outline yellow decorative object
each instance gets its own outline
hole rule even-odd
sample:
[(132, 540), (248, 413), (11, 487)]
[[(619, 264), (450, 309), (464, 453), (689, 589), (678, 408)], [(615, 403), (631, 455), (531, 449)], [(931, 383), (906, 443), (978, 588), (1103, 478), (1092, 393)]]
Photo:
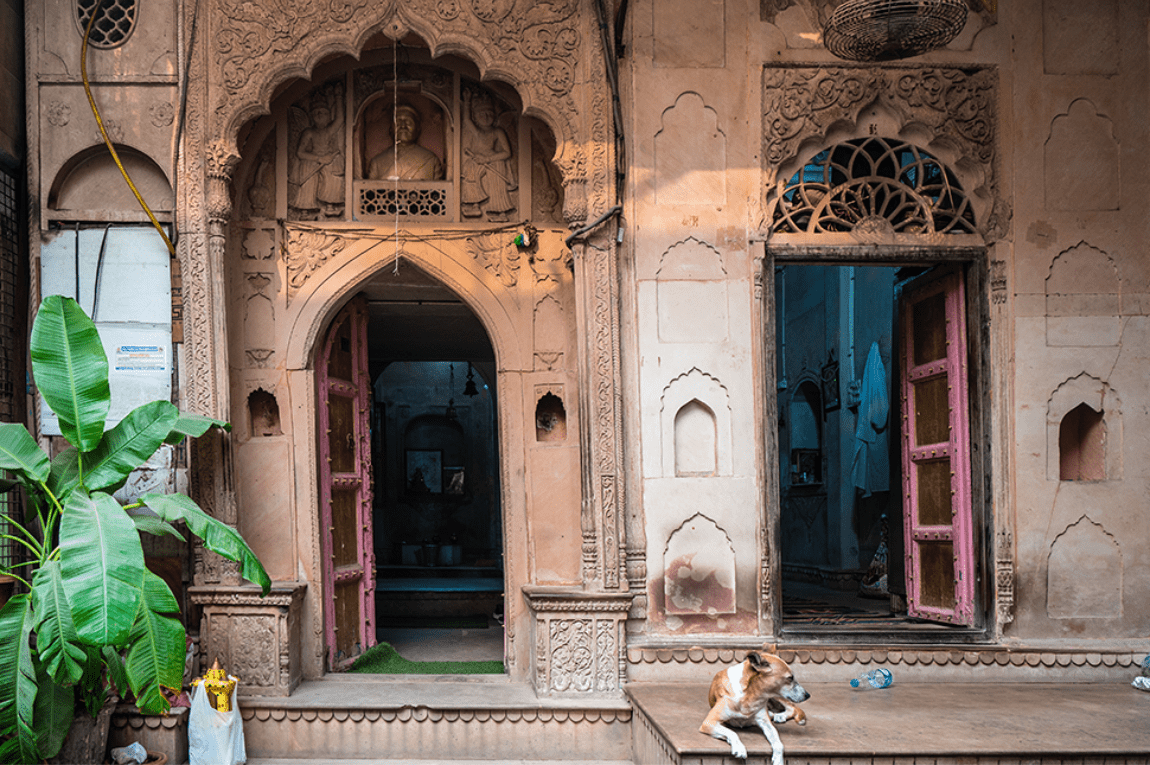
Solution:
[[(218, 656), (214, 662), (212, 668), (207, 671), (202, 679), (205, 690), (209, 692), (209, 700), (217, 711), (224, 712), (231, 712), (231, 696), (237, 682), (238, 678), (228, 677), (220, 666)], [(202, 680), (198, 678), (193, 681), (193, 685), (198, 685)]]

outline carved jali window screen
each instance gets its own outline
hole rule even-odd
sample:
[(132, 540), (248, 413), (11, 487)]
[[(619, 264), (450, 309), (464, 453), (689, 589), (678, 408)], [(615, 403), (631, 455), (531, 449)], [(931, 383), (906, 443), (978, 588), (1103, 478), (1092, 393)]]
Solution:
[(89, 41), (96, 48), (114, 48), (126, 42), (136, 24), (137, 10), (137, 0), (77, 0), (77, 19), (81, 34), (85, 32), (94, 10), (98, 14), (92, 25)]
[(791, 178), (784, 189), (774, 215), (774, 230), (780, 233), (811, 233), (867, 231), (908, 234), (951, 233), (975, 233), (975, 223), (969, 200), (952, 172), (927, 152), (909, 143), (874, 137), (844, 142), (818, 153)]

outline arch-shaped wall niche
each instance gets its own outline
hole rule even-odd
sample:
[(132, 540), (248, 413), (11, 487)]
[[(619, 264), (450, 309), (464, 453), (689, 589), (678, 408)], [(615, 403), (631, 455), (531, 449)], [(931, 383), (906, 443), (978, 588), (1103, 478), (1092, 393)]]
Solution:
[(1084, 372), (1065, 381), (1052, 393), (1047, 405), (1047, 480), (1114, 480), (1122, 477), (1122, 423), (1121, 402), (1116, 392), (1103, 381)]
[[(138, 204), (105, 145), (99, 144), (79, 152), (64, 163), (51, 184), (48, 196), (48, 210), (58, 212), (67, 211), (84, 213), (115, 212), (138, 209)], [(117, 151), (125, 168), (142, 195), (155, 212), (167, 214), (174, 209), (174, 197), (172, 187), (164, 170), (148, 155), (130, 146), (116, 145)]]
[[(711, 475), (728, 476), (733, 474), (731, 431), (731, 415), (728, 390), (718, 379), (700, 370), (696, 367), (672, 380), (663, 391), (660, 414), (663, 476), (669, 477), (680, 475)], [(711, 462), (700, 462), (700, 453), (708, 451), (708, 446), (700, 452), (698, 443), (691, 444), (693, 456), (680, 458), (677, 446), (687, 446), (687, 425), (692, 433), (712, 428), (714, 449), (713, 471), (697, 467)], [(686, 411), (690, 420), (680, 420), (680, 414)], [(679, 467), (688, 468), (687, 472), (680, 473)], [(680, 443), (677, 435), (685, 439)]]

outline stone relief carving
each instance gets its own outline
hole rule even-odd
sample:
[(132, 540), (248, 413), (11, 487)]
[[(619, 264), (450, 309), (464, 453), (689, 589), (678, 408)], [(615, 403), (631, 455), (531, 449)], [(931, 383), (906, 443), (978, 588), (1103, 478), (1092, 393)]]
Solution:
[(247, 260), (268, 260), (273, 258), (275, 254), (275, 236), (274, 231), (267, 229), (253, 229), (246, 233), (243, 240), (242, 259)]
[(62, 101), (53, 101), (48, 104), (45, 112), (47, 121), (52, 125), (56, 127), (64, 127), (69, 123), (71, 116), (71, 107)]
[(977, 216), (980, 231), (989, 242), (1002, 237), (1009, 222), (1009, 212), (999, 194), (995, 167), (995, 148), (997, 81), (993, 69), (970, 70), (953, 68), (901, 69), (870, 67), (767, 67), (763, 74), (763, 155), (769, 219), (790, 172), (780, 179), (780, 169), (797, 170), (798, 150), (803, 141), (826, 136), (830, 126), (843, 121), (856, 122), (861, 111), (877, 99), (900, 118), (902, 124), (917, 123), (957, 148), (962, 157), (979, 166), (981, 187), (967, 189), (968, 193), (985, 195), (982, 205), (991, 208)]
[[(654, 136), (655, 152), (655, 194), (657, 203), (665, 205), (723, 205), (726, 200), (726, 136), (720, 128), (717, 111), (705, 104), (701, 96), (693, 92), (685, 92), (677, 98), (674, 105), (664, 111), (659, 132)], [(692, 150), (688, 152), (681, 151), (681, 146), (691, 146)]]
[(1005, 304), (1008, 296), (1007, 291), (1007, 275), (1006, 262), (1002, 260), (992, 260), (990, 263), (990, 278), (991, 298), (993, 303), (997, 305)]
[(603, 595), (588, 597), (577, 594), (546, 594), (534, 591), (524, 591), (534, 615), (534, 678), (537, 693), (544, 695), (613, 695), (619, 693), (625, 680), (625, 660), (622, 654), (622, 631), (631, 599), (629, 595)]
[(245, 274), (247, 294), (245, 300), (244, 323), (243, 329), (245, 348), (253, 351), (269, 349), (274, 345), (275, 333), (275, 308), (272, 297), (268, 292), (268, 287), (273, 284), (275, 273), (256, 273)]
[(335, 81), (316, 88), (306, 99), (306, 103), (298, 103), (289, 110), (290, 120), (288, 170), (291, 217), (298, 219), (336, 219), (342, 217), (345, 204), (345, 177), (344, 88), (341, 82)]
[(289, 302), (300, 291), (314, 272), (324, 265), (327, 261), (341, 253), (347, 245), (345, 238), (318, 230), (298, 228), (287, 228), (288, 241), (284, 253), (287, 274)]
[(491, 273), (498, 278), (505, 287), (513, 287), (517, 284), (521, 257), (520, 252), (505, 232), (495, 234), (474, 236), (467, 239), (468, 248), (472, 256)]
[(467, 88), (462, 91), (462, 133), (460, 193), (461, 214), (466, 218), (486, 217), (489, 221), (504, 222), (510, 220), (517, 207), (518, 172), (513, 144), (504, 128), (500, 126), (494, 100), (483, 91)]
[(257, 218), (275, 218), (276, 192), (276, 134), (273, 129), (264, 141), (256, 157), (248, 183), (248, 187), (245, 199), (247, 206), (246, 217)]
[(278, 656), (273, 656), (273, 649), (277, 646), (276, 621), (275, 616), (258, 616), (236, 615), (230, 617), (229, 642), (236, 644), (237, 650), (231, 651), (231, 662), (228, 669), (250, 686), (257, 687), (275, 686), (278, 672)]
[(174, 122), (175, 110), (171, 102), (167, 101), (158, 101), (149, 106), (149, 112), (151, 124), (157, 128), (163, 128), (169, 126)]
[(1001, 529), (997, 535), (995, 568), (996, 598), (996, 611), (997, 621), (1000, 630), (1007, 624), (1013, 621), (1015, 600), (1015, 580), (1013, 534), (1007, 529)]
[[(401, 4), (391, 0), (376, 3), (365, 0), (295, 3), (273, 8), (235, 0), (213, 0), (220, 29), (213, 39), (212, 78), (223, 86), (215, 106), (222, 126), (233, 137), (240, 124), (266, 109), (267, 94), (292, 71), (309, 70), (320, 57), (339, 49), (355, 55), (364, 30), (381, 27), (393, 40), (415, 30), (436, 52), (442, 38), (471, 41), (477, 51), (470, 57), (506, 72), (522, 73), (516, 86), (528, 105), (539, 105), (552, 114), (564, 140), (576, 137), (579, 122), (577, 107), (570, 95), (575, 79), (576, 66), (583, 51), (577, 3), (570, 1), (527, 5), (518, 11), (509, 0), (483, 4), (477, 13), (473, 2), (464, 13), (458, 0), (422, 0)], [(565, 157), (565, 169), (576, 170), (577, 158)]]

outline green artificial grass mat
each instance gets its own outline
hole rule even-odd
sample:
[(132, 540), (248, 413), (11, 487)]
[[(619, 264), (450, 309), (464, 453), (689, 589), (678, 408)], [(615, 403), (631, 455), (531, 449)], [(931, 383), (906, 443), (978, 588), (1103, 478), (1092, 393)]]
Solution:
[(428, 674), (439, 675), (454, 674), (458, 675), (471, 674), (503, 674), (505, 670), (502, 661), (441, 661), (419, 662), (410, 661), (401, 657), (389, 643), (381, 643), (368, 649), (355, 660), (348, 671), (353, 673), (376, 674)]

